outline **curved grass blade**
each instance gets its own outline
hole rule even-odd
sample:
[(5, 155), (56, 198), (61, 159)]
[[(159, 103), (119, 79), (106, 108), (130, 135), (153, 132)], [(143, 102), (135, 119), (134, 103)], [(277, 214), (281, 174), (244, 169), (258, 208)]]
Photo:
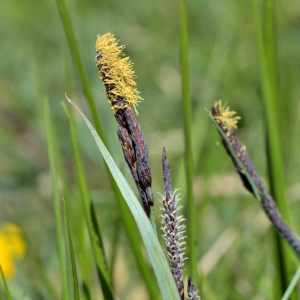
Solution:
[(54, 211), (55, 217), (56, 233), (58, 253), (62, 279), (63, 293), (63, 299), (67, 300), (67, 283), (65, 267), (65, 262), (63, 242), (62, 225), (61, 210), (61, 206), (59, 198), (59, 191), (57, 177), (57, 173), (55, 161), (55, 154), (53, 140), (51, 121), (50, 117), (49, 104), (48, 99), (45, 99), (44, 107), (45, 113), (45, 120), (47, 141), (48, 155), (51, 176), (53, 193)]
[(292, 280), (283, 296), (281, 300), (286, 300), (290, 299), (291, 295), (292, 295), (293, 291), (297, 284), (300, 279), (300, 267), (299, 267)]
[(73, 245), (71, 235), (69, 224), (68, 216), (67, 214), (65, 201), (63, 201), (64, 203), (64, 209), (65, 231), (65, 244), (66, 266), (66, 272), (68, 292), (68, 296), (69, 300), (80, 300), (80, 297), (78, 283), (76, 267)]
[(77, 142), (74, 123), (71, 115), (67, 109), (64, 103), (62, 103), (64, 109), (69, 120), (70, 129), (74, 152), (78, 179), (80, 188), (82, 204), (84, 209), (84, 214), (89, 236), (91, 243), (92, 247), (98, 275), (102, 289), (104, 298), (108, 300), (114, 300), (112, 289), (109, 271), (108, 270), (107, 263), (105, 255), (104, 248), (93, 204), (91, 198), (82, 162)]
[(105, 160), (115, 180), (118, 185), (123, 196), (136, 221), (150, 260), (152, 265), (164, 300), (169, 300), (174, 299), (179, 300), (180, 298), (167, 261), (164, 253), (160, 245), (152, 226), (140, 204), (124, 177), (120, 171), (94, 128), (79, 108), (71, 100), (66, 97), (69, 102), (74, 106), (81, 115), (91, 132), (101, 153)]
[(7, 299), (8, 300), (12, 300), (9, 290), (4, 274), (2, 268), (0, 264), (1, 277), (2, 276), (3, 281), (6, 293)]

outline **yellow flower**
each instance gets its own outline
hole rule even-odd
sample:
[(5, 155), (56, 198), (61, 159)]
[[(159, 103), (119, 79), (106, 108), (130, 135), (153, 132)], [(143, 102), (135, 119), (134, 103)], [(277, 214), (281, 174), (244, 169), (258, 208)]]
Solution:
[(0, 264), (4, 274), (6, 278), (10, 279), (16, 276), (16, 266), (15, 264), (16, 260), (22, 260), (24, 257), (26, 249), (26, 244), (22, 235), (22, 231), (17, 225), (10, 223), (5, 223), (0, 229)]
[(129, 57), (123, 57), (122, 51), (125, 47), (124, 45), (118, 46), (118, 42), (112, 34), (108, 33), (101, 36), (98, 34), (95, 47), (96, 51), (96, 65), (99, 71), (99, 78), (102, 79), (103, 83), (106, 87), (106, 91), (109, 101), (112, 106), (112, 110), (115, 114), (118, 109), (124, 106), (118, 106), (116, 101), (119, 99), (129, 104), (128, 107), (132, 105), (137, 113), (136, 107), (142, 98), (139, 95), (139, 91), (135, 88), (136, 84), (135, 80), (136, 76), (132, 68), (132, 63), (129, 59)]

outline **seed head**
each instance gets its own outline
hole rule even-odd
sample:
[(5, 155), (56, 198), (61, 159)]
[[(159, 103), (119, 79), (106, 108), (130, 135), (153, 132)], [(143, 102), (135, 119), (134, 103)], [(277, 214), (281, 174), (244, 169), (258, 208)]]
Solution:
[(229, 130), (233, 131), (233, 130), (237, 128), (237, 123), (240, 118), (241, 120), (241, 117), (237, 116), (233, 116), (237, 113), (234, 111), (230, 111), (228, 106), (227, 108), (225, 103), (223, 107), (222, 105), (222, 101), (221, 100), (217, 101), (216, 101), (213, 107), (214, 112), (213, 116), (217, 123), (222, 124), (222, 129)]
[(132, 106), (137, 114), (136, 108), (142, 99), (139, 95), (139, 91), (135, 88), (136, 84), (135, 80), (136, 76), (132, 68), (133, 63), (130, 61), (129, 57), (123, 57), (122, 50), (126, 47), (123, 45), (119, 46), (117, 41), (112, 34), (108, 33), (103, 35), (98, 35), (97, 38), (95, 47), (96, 51), (95, 56), (96, 62), (99, 72), (99, 76), (106, 88), (106, 93), (114, 114), (121, 108), (125, 106), (120, 105), (120, 101), (126, 103), (129, 108)]
[(182, 206), (178, 206), (178, 202), (181, 200), (176, 193), (177, 189), (173, 194), (169, 193), (169, 197), (163, 196), (161, 201), (163, 205), (160, 209), (161, 209), (162, 213), (162, 222), (163, 239), (164, 239), (168, 255), (168, 258), (172, 273), (181, 299), (184, 299), (184, 291), (183, 272), (184, 260), (187, 258), (184, 258), (184, 252), (182, 252), (186, 249), (181, 247), (186, 243), (182, 240), (186, 237), (183, 236), (186, 226), (181, 224), (184, 220), (182, 215), (178, 217), (178, 213)]
[(167, 250), (169, 262), (174, 279), (181, 299), (184, 299), (183, 267), (184, 263), (183, 262), (186, 258), (183, 257), (185, 248), (181, 247), (186, 243), (182, 241), (185, 237), (183, 235), (186, 225), (181, 225), (182, 221), (184, 221), (183, 216), (178, 216), (178, 212), (183, 207), (177, 205), (180, 200), (176, 194), (176, 189), (174, 193), (172, 191), (172, 186), (169, 165), (166, 152), (164, 147), (163, 151), (162, 162), (163, 167), (164, 189), (164, 195), (162, 198), (161, 203), (164, 205), (160, 208), (163, 214), (161, 215), (162, 219), (162, 225), (163, 236)]
[[(300, 254), (300, 242), (285, 222), (281, 215), (276, 203), (271, 195), (266, 190), (245, 147), (237, 138), (232, 130), (232, 128), (236, 127), (237, 117), (233, 117), (235, 112), (230, 112), (228, 108), (223, 108), (219, 100), (212, 108), (211, 115), (218, 124), (220, 128), (228, 139), (225, 139), (222, 134), (221, 134), (224, 147), (231, 158), (238, 173), (243, 182), (244, 186), (252, 193), (256, 195), (244, 171), (245, 169), (252, 179), (257, 189), (261, 199), (261, 204), (263, 209), (274, 227), (277, 231), (290, 245), (299, 256)], [(236, 154), (232, 155), (231, 149)], [(241, 162), (244, 168), (243, 169), (240, 164)]]

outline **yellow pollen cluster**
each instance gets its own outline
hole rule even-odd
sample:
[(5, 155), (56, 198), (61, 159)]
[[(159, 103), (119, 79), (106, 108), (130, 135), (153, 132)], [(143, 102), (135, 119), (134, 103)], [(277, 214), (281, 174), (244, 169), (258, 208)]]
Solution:
[(223, 107), (222, 105), (222, 101), (220, 100), (218, 101), (216, 101), (214, 105), (215, 109), (219, 112), (220, 115), (218, 116), (214, 116), (214, 119), (219, 122), (222, 123), (222, 127), (225, 129), (231, 130), (231, 131), (237, 128), (237, 122), (242, 118), (238, 116), (233, 116), (237, 113), (234, 111), (229, 111), (229, 107), (228, 106), (227, 108), (225, 103)]
[(22, 232), (20, 228), (14, 224), (10, 223), (5, 223), (0, 229), (0, 264), (4, 274), (6, 278), (10, 279), (16, 276), (16, 271), (16, 263), (15, 265), (16, 260), (22, 260), (24, 257), (26, 249), (26, 244), (22, 236)]
[[(112, 110), (115, 114), (120, 107), (111, 103), (116, 100), (117, 97), (121, 97), (123, 101), (127, 102), (130, 108), (131, 104), (137, 113), (136, 107), (138, 106), (138, 102), (143, 99), (139, 95), (139, 91), (135, 88), (136, 84), (135, 80), (136, 76), (132, 68), (133, 63), (129, 59), (129, 57), (122, 58), (122, 51), (125, 47), (124, 45), (118, 46), (118, 42), (114, 37), (114, 35), (109, 33), (102, 35), (98, 35), (95, 46), (96, 50), (96, 64), (99, 70), (99, 78), (103, 80), (103, 84), (108, 85), (113, 88), (111, 90), (107, 95), (110, 103), (112, 106)], [(103, 72), (105, 75), (105, 80), (101, 75)]]

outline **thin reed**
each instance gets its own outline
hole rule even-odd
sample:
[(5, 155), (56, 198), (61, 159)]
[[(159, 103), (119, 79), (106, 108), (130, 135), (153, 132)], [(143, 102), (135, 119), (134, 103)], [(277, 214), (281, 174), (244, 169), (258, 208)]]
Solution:
[[(282, 149), (282, 141), (280, 116), (279, 111), (277, 61), (276, 54), (275, 9), (275, 0), (264, 0), (264, 26), (261, 25), (259, 4), (257, 0), (252, 0), (253, 8), (254, 29), (258, 51), (261, 79), (261, 84), (263, 100), (265, 110), (267, 150), (269, 180), (272, 194), (276, 202), (285, 221), (290, 225), (290, 216), (285, 191), (285, 172), (283, 164)], [(277, 271), (276, 277), (275, 293), (277, 293), (276, 297), (280, 298), (287, 287), (288, 282), (295, 270), (294, 266), (294, 260), (291, 252), (287, 245), (275, 235), (274, 237), (274, 245), (275, 251), (274, 260)], [(281, 285), (278, 292), (276, 290)]]
[(182, 90), (182, 103), (183, 121), (185, 145), (185, 149), (184, 153), (185, 157), (185, 165), (186, 181), (188, 200), (187, 198), (188, 203), (187, 207), (188, 213), (188, 222), (189, 244), (189, 252), (191, 273), (197, 285), (198, 282), (197, 265), (197, 236), (196, 207), (195, 205), (193, 188), (194, 170), (192, 148), (192, 133), (191, 129), (192, 115), (191, 94), (190, 87), (190, 74), (189, 57), (188, 34), (188, 29), (186, 5), (186, 0), (182, 0), (180, 10), (180, 56), (181, 68)]

